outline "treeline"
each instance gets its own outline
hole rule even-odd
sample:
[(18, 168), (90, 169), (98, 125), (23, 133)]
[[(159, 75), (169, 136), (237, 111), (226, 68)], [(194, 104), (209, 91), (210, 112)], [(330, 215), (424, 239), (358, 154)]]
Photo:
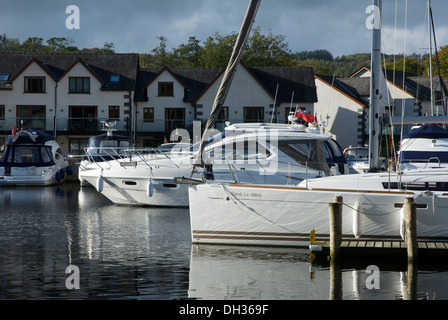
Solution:
[(93, 48), (79, 49), (74, 45), (75, 41), (71, 38), (59, 37), (53, 37), (44, 42), (43, 38), (37, 37), (31, 37), (20, 43), (19, 38), (8, 38), (6, 34), (2, 34), (0, 37), (0, 51), (6, 52), (29, 53), (34, 53), (38, 52), (43, 53), (83, 53), (102, 54), (115, 53), (114, 44), (112, 43), (105, 43), (103, 48)]
[[(370, 66), (370, 53), (353, 54), (334, 58), (330, 51), (322, 49), (310, 51), (292, 52), (284, 35), (276, 35), (271, 32), (263, 34), (258, 26), (252, 32), (247, 42), (241, 61), (250, 67), (312, 67), (316, 74), (346, 77), (365, 66)], [(202, 41), (193, 36), (188, 38), (188, 42), (170, 50), (168, 46), (168, 39), (162, 36), (157, 37), (159, 44), (148, 53), (140, 53), (140, 67), (145, 68), (158, 68), (166, 66), (176, 68), (224, 68), (227, 64), (238, 35), (235, 31), (227, 35), (217, 33)], [(115, 53), (115, 44), (106, 42), (102, 48), (78, 49), (74, 40), (70, 38), (55, 37), (48, 39), (45, 43), (42, 38), (37, 37), (29, 38), (21, 43), (17, 38), (9, 38), (4, 33), (0, 38), (0, 51), (17, 52), (42, 52), (91, 53), (102, 54)], [(429, 67), (429, 55), (423, 56), (412, 54), (405, 57), (399, 56), (386, 56), (384, 61), (386, 68), (401, 71), (405, 68), (407, 72), (411, 72), (417, 75), (427, 75)], [(439, 48), (438, 55), (439, 68), (442, 76), (448, 77), (448, 46)], [(433, 73), (437, 74), (438, 70), (435, 55), (433, 55)]]

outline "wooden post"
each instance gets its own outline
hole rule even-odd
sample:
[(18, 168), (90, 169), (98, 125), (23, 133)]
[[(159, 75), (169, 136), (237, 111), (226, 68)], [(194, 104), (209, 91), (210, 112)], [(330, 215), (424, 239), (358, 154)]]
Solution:
[(339, 261), (340, 257), (340, 247), (342, 240), (342, 205), (343, 199), (340, 195), (334, 198), (334, 202), (329, 204), (330, 228), (330, 261), (335, 262)]
[(408, 261), (412, 262), (417, 260), (418, 252), (417, 235), (416, 212), (416, 205), (413, 198), (408, 197), (405, 201), (404, 215), (405, 223), (405, 239), (407, 247)]

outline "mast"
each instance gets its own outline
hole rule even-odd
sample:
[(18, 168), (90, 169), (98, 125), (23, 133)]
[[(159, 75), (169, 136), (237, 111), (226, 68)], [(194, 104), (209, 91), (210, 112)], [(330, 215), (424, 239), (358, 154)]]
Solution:
[(429, 42), (429, 70), (430, 84), (430, 88), (431, 96), (430, 94), (431, 108), (431, 115), (434, 116), (435, 114), (435, 106), (433, 94), (434, 92), (433, 86), (432, 63), (432, 47), (431, 26), (431, 9), (430, 0), (427, 1), (428, 9), (428, 22)]
[(220, 86), (216, 95), (211, 113), (206, 125), (203, 136), (201, 140), (198, 154), (194, 160), (192, 174), (195, 167), (204, 165), (202, 154), (205, 147), (205, 141), (208, 134), (214, 125), (217, 118), (221, 110), (225, 100), (238, 64), (240, 60), (244, 47), (246, 43), (259, 7), (261, 0), (251, 0), (248, 7), (245, 18), (242, 25), (237, 39), (230, 59), (229, 61)]
[(370, 97), (369, 120), (369, 166), (371, 171), (375, 171), (379, 170), (379, 137), (381, 132), (380, 125), (380, 90), (381, 80), (380, 73), (382, 72), (381, 63), (381, 24), (382, 0), (373, 0), (373, 4), (379, 13), (374, 15), (374, 20), (379, 19), (379, 25), (376, 20), (372, 29), (372, 41), (371, 64)]

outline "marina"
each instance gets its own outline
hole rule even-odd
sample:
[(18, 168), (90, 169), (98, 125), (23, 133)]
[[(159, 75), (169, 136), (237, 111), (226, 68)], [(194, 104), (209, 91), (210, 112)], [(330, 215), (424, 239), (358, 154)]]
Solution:
[[(328, 263), (311, 263), (309, 248), (281, 248), (211, 245), (195, 245), (191, 244), (188, 208), (153, 208), (116, 206), (92, 188), (82, 188), (76, 183), (66, 183), (62, 185), (43, 188), (22, 188), (0, 189), (3, 210), (0, 215), (0, 300), (75, 300), (84, 299), (107, 300), (222, 300), (226, 299), (245, 300), (327, 300), (335, 298), (330, 293), (337, 291), (341, 300), (383, 300), (410, 299), (405, 290), (407, 264), (384, 260), (376, 255), (361, 259), (344, 259), (341, 263), (341, 282), (337, 287), (331, 282), (333, 269)], [(414, 299), (448, 300), (448, 269), (444, 263), (433, 262), (429, 264), (419, 260)], [(79, 289), (67, 290), (66, 283), (68, 276), (65, 269), (70, 265), (78, 266), (80, 277)], [(380, 289), (368, 289), (367, 282), (369, 275), (365, 270), (371, 265), (379, 267)]]

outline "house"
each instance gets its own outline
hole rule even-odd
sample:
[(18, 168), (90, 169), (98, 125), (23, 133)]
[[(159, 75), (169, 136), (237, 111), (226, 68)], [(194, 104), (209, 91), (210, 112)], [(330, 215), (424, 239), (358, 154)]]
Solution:
[(45, 130), (57, 136), (57, 140), (65, 152), (76, 154), (82, 153), (90, 135), (98, 134), (101, 130), (101, 122), (115, 120), (119, 122), (119, 131), (130, 131), (129, 122), (132, 107), (133, 95), (136, 84), (138, 65), (138, 55), (132, 54), (97, 55), (85, 54), (41, 54), (37, 53), (23, 54), (0, 53), (0, 144), (4, 144), (5, 139), (15, 124), (16, 128), (26, 128), (30, 127), (40, 130)]
[[(137, 146), (157, 146), (169, 137), (174, 130), (184, 130), (191, 134), (195, 120), (202, 124), (208, 119), (224, 70), (220, 69), (174, 69), (170, 68), (140, 69), (138, 54), (112, 54), (98, 55), (94, 54), (36, 53), (19, 54), (9, 53), (0, 53), (0, 147), (4, 144), (13, 127), (22, 128), (30, 127), (47, 131), (55, 135), (64, 152), (81, 155), (90, 136), (102, 133), (104, 122), (116, 121), (117, 133), (134, 137)], [(290, 109), (296, 105), (311, 112), (317, 99), (314, 75), (312, 68), (249, 68), (239, 64), (216, 127), (221, 130), (225, 122), (286, 122)]]
[[(211, 112), (224, 73), (224, 69), (173, 69), (165, 67), (160, 69), (140, 69), (139, 74), (138, 86), (136, 90), (135, 101), (137, 142), (141, 145), (146, 146), (150, 145), (155, 141), (162, 141), (161, 137), (167, 138), (175, 128), (183, 128), (189, 132), (190, 142), (198, 141), (200, 137), (192, 137), (193, 121), (199, 121), (202, 125), (206, 122)], [(223, 107), (216, 123), (216, 129), (221, 130), (227, 122), (233, 123), (240, 122), (267, 122), (272, 121), (285, 123), (291, 107), (291, 103), (299, 104), (305, 109), (312, 110), (314, 104), (317, 100), (313, 70), (309, 68), (249, 68), (240, 63), (235, 74)]]
[[(370, 68), (364, 67), (347, 78), (339, 78), (319, 75), (315, 75), (318, 101), (314, 106), (314, 111), (319, 121), (326, 121), (326, 127), (343, 147), (367, 145), (368, 141), (368, 134), (370, 94)], [(389, 96), (384, 103), (386, 115), (395, 117), (408, 116), (442, 115), (442, 103), (443, 91), (447, 95), (446, 84), (437, 77), (433, 77), (434, 103), (434, 108), (431, 107), (431, 92), (430, 77), (420, 76), (410, 73), (406, 73), (403, 78), (403, 73), (386, 70), (385, 77)], [(401, 123), (392, 123), (393, 132), (397, 139), (401, 132)], [(406, 133), (410, 130), (411, 126), (403, 126), (403, 132)]]

